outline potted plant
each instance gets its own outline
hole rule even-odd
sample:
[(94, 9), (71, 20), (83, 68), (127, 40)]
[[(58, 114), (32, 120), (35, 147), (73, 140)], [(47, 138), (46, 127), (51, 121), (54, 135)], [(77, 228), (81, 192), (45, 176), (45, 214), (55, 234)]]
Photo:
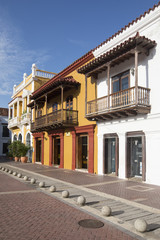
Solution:
[(26, 155), (28, 151), (30, 148), (30, 146), (28, 146), (23, 143), (21, 143), (20, 149), (21, 161), (22, 163), (26, 163), (28, 158)]
[(19, 161), (20, 155), (21, 157), (20, 152), (20, 148), (21, 142), (19, 141), (14, 141), (9, 145), (8, 149), (9, 148), (10, 155), (11, 153), (12, 155), (15, 159), (15, 161)]
[(13, 160), (13, 156), (12, 152), (8, 151), (7, 153), (7, 157), (11, 160)]

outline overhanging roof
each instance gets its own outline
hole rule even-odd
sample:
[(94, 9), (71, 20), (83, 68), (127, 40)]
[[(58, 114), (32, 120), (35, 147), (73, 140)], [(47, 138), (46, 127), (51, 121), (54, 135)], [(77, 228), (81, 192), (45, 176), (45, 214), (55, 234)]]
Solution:
[(69, 77), (62, 78), (60, 77), (56, 79), (50, 84), (50, 88), (48, 89), (43, 89), (43, 91), (41, 91), (37, 94), (35, 91), (31, 97), (31, 99), (35, 99), (41, 96), (41, 97), (45, 94), (50, 93), (54, 91), (59, 87), (63, 85), (65, 89), (68, 89), (72, 87), (77, 87), (81, 84), (75, 80), (72, 76), (67, 76)]
[(149, 49), (154, 48), (152, 47), (156, 46), (156, 42), (149, 39), (143, 36), (139, 36), (139, 33), (137, 33), (136, 36), (130, 38), (119, 45), (118, 45), (112, 49), (103, 54), (82, 67), (78, 69), (78, 73), (84, 74), (88, 74), (88, 76), (89, 76), (96, 73), (96, 74), (106, 70), (107, 68), (107, 64), (109, 64), (112, 66), (113, 66), (122, 62), (128, 59), (134, 55), (134, 51), (133, 50), (137, 48), (138, 51), (140, 52), (144, 52), (148, 53)]

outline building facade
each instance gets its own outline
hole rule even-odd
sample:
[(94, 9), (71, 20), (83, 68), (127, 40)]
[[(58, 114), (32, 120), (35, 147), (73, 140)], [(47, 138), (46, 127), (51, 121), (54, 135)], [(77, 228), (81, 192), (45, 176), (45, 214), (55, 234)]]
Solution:
[[(92, 123), (85, 118), (85, 87), (86, 83), (83, 75), (76, 72), (78, 68), (93, 59), (93, 53), (89, 52), (62, 71), (32, 94), (32, 102), (27, 106), (30, 106), (32, 110), (32, 115), (33, 117), (31, 127), (32, 134), (34, 138), (34, 153), (33, 162), (41, 163), (49, 166), (53, 165), (61, 168), (84, 171), (91, 173), (97, 173), (97, 131), (96, 122), (92, 122)], [(94, 96), (95, 90), (95, 80), (88, 85), (89, 90), (88, 93), (89, 96)]]
[[(26, 73), (24, 73), (23, 78), (23, 80), (18, 86), (14, 85), (13, 90), (12, 100), (9, 104), (9, 115), (8, 128), (11, 130), (12, 134), (12, 141), (19, 140), (24, 143), (30, 145), (28, 146), (33, 146), (32, 141), (33, 141), (32, 136), (30, 129), (31, 125), (31, 114), (30, 110), (27, 106), (30, 102), (30, 98), (32, 93), (36, 90), (42, 85), (54, 76), (55, 76), (55, 73), (45, 71), (37, 69), (36, 65), (34, 63), (32, 66), (32, 72), (28, 77)], [(28, 153), (29, 162), (30, 161), (32, 161), (32, 151), (31, 149)]]
[(91, 81), (96, 80), (97, 90), (97, 97), (89, 99), (85, 102), (86, 108), (86, 118), (91, 121), (97, 121), (98, 131), (98, 174), (113, 174), (122, 178), (138, 178), (149, 183), (160, 185), (160, 176), (159, 172), (160, 164), (160, 108), (158, 99), (160, 83), (159, 79), (160, 73), (159, 63), (160, 59), (160, 3), (146, 12), (138, 18), (127, 25), (122, 29), (104, 42), (93, 51), (95, 59), (89, 63), (79, 68), (78, 72), (86, 76), (87, 81)]
[(6, 156), (6, 155), (8, 151), (8, 145), (11, 139), (11, 134), (8, 128), (8, 109), (6, 108), (0, 108), (0, 156)]

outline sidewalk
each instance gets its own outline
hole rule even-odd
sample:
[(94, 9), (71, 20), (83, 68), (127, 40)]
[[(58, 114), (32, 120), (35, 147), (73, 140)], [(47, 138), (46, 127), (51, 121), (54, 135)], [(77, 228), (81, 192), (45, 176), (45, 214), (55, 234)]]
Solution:
[[(53, 184), (56, 186), (57, 190), (52, 196), (68, 204), (77, 208), (77, 202), (76, 204), (77, 197), (81, 195), (86, 196), (87, 205), (79, 209), (93, 215), (104, 221), (106, 221), (116, 225), (119, 229), (123, 229), (124, 232), (136, 235), (136, 239), (160, 239), (160, 191), (160, 187), (137, 182), (119, 179), (115, 177), (105, 176), (100, 176), (69, 170), (68, 170), (28, 163), (26, 164), (11, 162), (0, 163), (0, 165), (21, 173), (30, 177), (35, 177), (38, 182), (45, 181), (47, 187), (39, 190), (51, 195), (47, 189)], [(136, 232), (134, 228), (134, 221), (138, 218), (142, 218), (146, 220), (148, 224), (148, 231), (143, 234)], [(101, 208), (106, 205), (110, 206), (112, 210), (112, 216), (108, 217), (103, 217), (101, 213)], [(61, 192), (64, 190), (68, 190), (70, 194), (70, 198), (64, 199), (61, 196)]]

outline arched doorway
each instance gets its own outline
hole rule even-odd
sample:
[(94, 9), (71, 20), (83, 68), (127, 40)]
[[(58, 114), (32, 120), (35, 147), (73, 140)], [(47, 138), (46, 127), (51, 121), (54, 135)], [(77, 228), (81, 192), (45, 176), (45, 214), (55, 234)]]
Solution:
[[(26, 145), (31, 146), (31, 134), (29, 133), (27, 133), (26, 138)], [(32, 162), (32, 149), (30, 149), (27, 154), (29, 162)]]

